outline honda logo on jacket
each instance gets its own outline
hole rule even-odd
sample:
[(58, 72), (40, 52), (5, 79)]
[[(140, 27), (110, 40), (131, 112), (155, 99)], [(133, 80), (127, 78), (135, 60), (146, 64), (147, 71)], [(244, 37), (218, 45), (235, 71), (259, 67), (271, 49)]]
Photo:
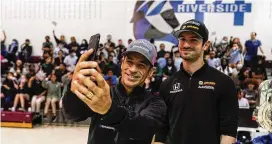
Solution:
[(183, 91), (180, 87), (180, 83), (175, 83), (173, 86), (173, 90), (169, 92), (171, 93), (175, 93)]

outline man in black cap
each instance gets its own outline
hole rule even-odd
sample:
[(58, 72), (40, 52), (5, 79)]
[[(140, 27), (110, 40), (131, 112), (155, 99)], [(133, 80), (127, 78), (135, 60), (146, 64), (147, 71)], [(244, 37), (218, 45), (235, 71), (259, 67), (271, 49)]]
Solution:
[(209, 33), (205, 25), (201, 22), (194, 20), (190, 20), (181, 25), (180, 29), (173, 34), (178, 38), (179, 42), (178, 48), (183, 60), (179, 71), (174, 74), (162, 83), (160, 94), (167, 106), (167, 120), (164, 127), (155, 135), (155, 143), (180, 144), (219, 144), (220, 142), (223, 144), (234, 144), (237, 131), (238, 108), (238, 104), (236, 95), (236, 91), (234, 83), (230, 78), (214, 68), (208, 66), (203, 57), (204, 50), (209, 47), (208, 37)]

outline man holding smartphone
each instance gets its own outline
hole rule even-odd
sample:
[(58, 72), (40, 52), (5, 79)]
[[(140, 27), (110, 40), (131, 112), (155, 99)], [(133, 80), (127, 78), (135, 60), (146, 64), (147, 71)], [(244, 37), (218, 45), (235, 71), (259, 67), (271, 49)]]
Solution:
[(166, 115), (166, 105), (160, 97), (151, 95), (149, 92), (145, 91), (144, 83), (146, 78), (152, 76), (154, 71), (153, 67), (156, 59), (156, 49), (151, 43), (145, 40), (136, 40), (130, 44), (123, 56), (121, 66), (121, 77), (119, 82), (116, 87), (111, 88), (104, 79), (102, 75), (96, 71), (97, 63), (93, 61), (86, 61), (93, 51), (92, 49), (82, 55), (76, 67), (71, 84), (70, 89), (63, 98), (63, 108), (67, 118), (76, 121), (81, 121), (90, 117), (92, 118), (89, 133), (88, 144), (150, 144), (154, 135), (160, 127)]

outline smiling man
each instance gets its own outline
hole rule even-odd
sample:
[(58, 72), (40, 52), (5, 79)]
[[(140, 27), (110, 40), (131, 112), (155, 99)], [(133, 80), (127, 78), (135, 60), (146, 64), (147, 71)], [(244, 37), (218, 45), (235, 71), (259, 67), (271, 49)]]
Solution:
[(201, 22), (194, 20), (189, 20), (182, 25), (180, 30), (176, 31), (174, 34), (179, 41), (179, 51), (183, 60), (180, 70), (174, 74), (162, 83), (160, 94), (167, 106), (167, 120), (164, 127), (156, 134), (155, 138), (156, 144), (164, 143), (169, 144), (220, 144), (230, 144), (234, 143), (237, 131), (238, 105), (236, 93), (236, 89), (234, 83), (230, 78), (219, 71), (209, 66), (203, 59), (204, 50), (209, 46), (208, 38), (209, 32), (205, 25)]
[(97, 63), (92, 61), (84, 61), (92, 54), (92, 49), (82, 55), (76, 67), (71, 85), (71, 91), (66, 94), (63, 98), (64, 111), (67, 118), (76, 121), (82, 121), (91, 116), (92, 119), (89, 132), (88, 144), (150, 144), (154, 135), (163, 123), (166, 113), (166, 105), (160, 97), (151, 95), (149, 92), (145, 91), (144, 83), (146, 78), (152, 76), (154, 71), (153, 67), (156, 59), (156, 51), (154, 46), (149, 42), (145, 40), (136, 40), (130, 44), (123, 56), (121, 67), (121, 79), (117, 86), (110, 88), (109, 86), (102, 76), (96, 71)]

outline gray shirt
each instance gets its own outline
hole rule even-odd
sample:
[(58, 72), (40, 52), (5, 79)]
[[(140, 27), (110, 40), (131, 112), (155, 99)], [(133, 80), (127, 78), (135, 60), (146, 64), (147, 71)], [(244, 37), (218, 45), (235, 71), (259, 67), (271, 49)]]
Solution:
[(43, 80), (42, 85), (43, 87), (47, 89), (47, 98), (51, 98), (56, 97), (54, 98), (60, 99), (61, 95), (61, 83), (57, 82), (53, 83), (52, 81)]

